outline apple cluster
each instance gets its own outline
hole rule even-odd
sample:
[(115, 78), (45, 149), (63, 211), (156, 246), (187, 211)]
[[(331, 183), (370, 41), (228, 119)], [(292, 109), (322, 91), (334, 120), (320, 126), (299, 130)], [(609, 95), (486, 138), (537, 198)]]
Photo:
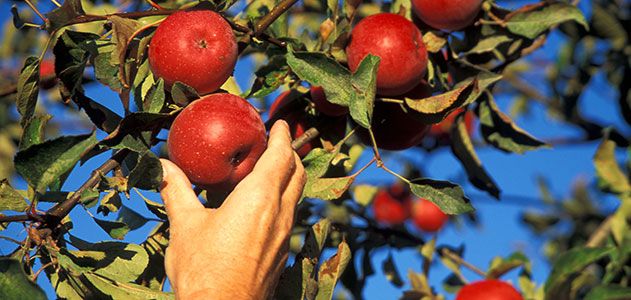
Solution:
[[(149, 62), (152, 73), (163, 79), (168, 89), (178, 82), (191, 87), (204, 96), (184, 108), (173, 122), (167, 143), (169, 157), (186, 173), (192, 183), (217, 193), (226, 193), (251, 171), (266, 146), (265, 127), (256, 109), (243, 98), (225, 93), (215, 93), (232, 74), (238, 57), (238, 46), (230, 24), (218, 13), (208, 10), (186, 10), (171, 14), (158, 27), (149, 45)], [(397, 14), (380, 13), (364, 18), (353, 28), (346, 50), (349, 70), (355, 72), (363, 59), (369, 54), (381, 57), (377, 72), (376, 87), (378, 96), (400, 99), (409, 98), (421, 99), (432, 95), (432, 89), (424, 80), (428, 62), (428, 54), (421, 31), (413, 22)], [(454, 117), (433, 127), (405, 104), (377, 101), (374, 106), (372, 129), (378, 147), (388, 150), (403, 150), (419, 144), (428, 131), (438, 137), (444, 136)], [(427, 24), (441, 30), (458, 30), (470, 24), (480, 10), (481, 0), (447, 1), (414, 0), (413, 7), (415, 14)], [(296, 91), (286, 91), (279, 96), (270, 108), (270, 120), (283, 119), (289, 123), (295, 139), (315, 124), (304, 107), (296, 104)], [(344, 134), (348, 108), (329, 102), (322, 87), (312, 86), (307, 94), (297, 96), (309, 100), (310, 105), (324, 117), (339, 137)], [(423, 215), (423, 220), (432, 220), (431, 202), (419, 200), (411, 210), (414, 214)], [(436, 231), (447, 218), (442, 216), (428, 225), (425, 221), (417, 221), (418, 226), (426, 230)], [(410, 209), (388, 209), (393, 216), (384, 216), (383, 221), (393, 222), (408, 214)], [(302, 158), (314, 148), (322, 146), (317, 139), (305, 145), (296, 151)], [(369, 132), (363, 128), (358, 131), (359, 138), (367, 145), (373, 144)], [(395, 207), (385, 194), (378, 197), (375, 206)]]
[(437, 232), (444, 226), (448, 219), (447, 215), (441, 211), (437, 205), (426, 199), (420, 199), (414, 200), (408, 188), (400, 184), (395, 184), (389, 187), (379, 190), (374, 199), (372, 204), (372, 208), (375, 220), (382, 224), (390, 226), (402, 225), (407, 219), (411, 219), (414, 225), (419, 229), (428, 232)]

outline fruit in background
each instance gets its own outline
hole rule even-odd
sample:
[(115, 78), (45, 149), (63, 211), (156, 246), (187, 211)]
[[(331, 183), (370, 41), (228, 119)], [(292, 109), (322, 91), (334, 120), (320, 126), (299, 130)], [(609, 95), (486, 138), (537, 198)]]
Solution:
[[(372, 123), (372, 128), (377, 144), (380, 149), (397, 151), (406, 149), (415, 146), (421, 142), (430, 126), (423, 122), (421, 116), (405, 104), (401, 104), (381, 101), (377, 100), (374, 105)], [(402, 96), (396, 98), (402, 98), (406, 97), (416, 99), (421, 99), (431, 96), (431, 88), (423, 81), (412, 90)], [(368, 130), (360, 127), (358, 134), (363, 143), (369, 146), (372, 145), (371, 139)]]
[(191, 182), (205, 189), (212, 194), (224, 194), (231, 191), (253, 168), (256, 162), (265, 150), (267, 141), (265, 127), (256, 109), (243, 98), (228, 93), (219, 93), (205, 96), (193, 102), (181, 111), (172, 124), (167, 141), (167, 150), (170, 159), (183, 170)]
[(311, 99), (314, 104), (315, 108), (320, 112), (325, 115), (334, 117), (346, 115), (350, 111), (346, 107), (329, 102), (326, 98), (325, 92), (324, 92), (323, 88), (318, 86), (313, 86), (310, 90)]
[(155, 75), (164, 79), (165, 83), (169, 87), (177, 81), (181, 82), (192, 87), (201, 94), (207, 94), (217, 90), (231, 75), (234, 69), (238, 54), (236, 39), (229, 24), (217, 13), (209, 10), (193, 10), (191, 11), (179, 11), (169, 16), (160, 24), (151, 40), (149, 48), (149, 62), (152, 70)]
[(381, 189), (376, 195), (373, 201), (372, 206), (375, 220), (382, 224), (391, 225), (398, 225), (403, 223), (410, 215), (410, 197), (399, 198), (392, 194), (389, 189)]
[(437, 29), (449, 31), (454, 31), (462, 29), (473, 23), (474, 20), (481, 8), (482, 0), (412, 0), (412, 6), (415, 13), (418, 18), (427, 24)]
[(420, 229), (429, 232), (436, 232), (440, 230), (448, 220), (448, 216), (440, 210), (440, 208), (435, 204), (428, 200), (421, 198), (415, 202), (412, 206), (412, 210), (411, 214), (414, 224)]
[(380, 13), (365, 18), (352, 29), (350, 41), (346, 49), (349, 67), (354, 73), (366, 55), (371, 54), (381, 58), (377, 74), (377, 93), (381, 95), (394, 96), (403, 94), (414, 88), (422, 79), (426, 71), (428, 62), (428, 55), (421, 32), (412, 22), (401, 16), (390, 13)]
[[(445, 142), (449, 142), (449, 138), (452, 126), (455, 120), (456, 116), (464, 110), (464, 108), (459, 108), (454, 111), (448, 115), (445, 119), (439, 123), (433, 125), (430, 129), (429, 134), (438, 140)], [(474, 117), (472, 112), (469, 111), (465, 113), (464, 121), (469, 135), (473, 134), (474, 124)]]
[(40, 81), (39, 86), (43, 89), (51, 89), (57, 84), (57, 80), (55, 70), (54, 61), (51, 59), (44, 59), (40, 64), (40, 71), (39, 73), (40, 77)]
[(519, 292), (511, 285), (503, 281), (499, 280), (487, 279), (468, 284), (462, 287), (457, 294), (456, 300), (523, 300), (523, 298)]

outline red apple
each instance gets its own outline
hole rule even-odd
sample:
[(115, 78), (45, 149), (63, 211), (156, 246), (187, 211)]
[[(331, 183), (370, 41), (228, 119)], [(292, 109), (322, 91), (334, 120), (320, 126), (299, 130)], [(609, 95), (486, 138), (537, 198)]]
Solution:
[(438, 206), (430, 201), (425, 199), (420, 199), (414, 203), (412, 209), (412, 218), (415, 225), (420, 229), (429, 232), (436, 232), (440, 230), (448, 220), (448, 216), (440, 210)]
[[(434, 125), (430, 128), (429, 134), (437, 139), (442, 140), (449, 140), (450, 131), (453, 124), (457, 115), (463, 111), (464, 111), (464, 108), (459, 108), (450, 114), (441, 122)], [(474, 117), (472, 112), (469, 111), (465, 113), (464, 121), (467, 131), (470, 136), (473, 132), (474, 126), (473, 128)]]
[[(298, 99), (292, 95), (292, 91), (288, 90), (280, 94), (271, 105), (269, 111), (269, 119), (284, 119), (289, 125), (291, 134), (293, 139), (297, 138), (310, 128), (310, 122), (308, 122), (308, 115), (304, 110), (298, 109), (295, 107), (289, 107), (293, 104), (292, 101), (297, 101)], [(319, 139), (315, 139), (308, 143), (307, 143), (297, 150), (296, 152), (300, 157), (304, 157), (313, 149), (319, 147)]]
[(40, 82), (39, 84), (42, 89), (50, 89), (57, 84), (57, 80), (55, 70), (54, 61), (51, 59), (44, 59), (40, 64)]
[[(423, 122), (423, 117), (405, 104), (401, 104), (381, 101), (376, 101), (373, 109), (372, 128), (377, 144), (380, 149), (397, 151), (406, 149), (417, 145), (421, 142), (430, 126)], [(421, 99), (431, 96), (431, 88), (423, 81), (419, 85), (401, 97), (396, 97), (402, 99), (405, 97), (416, 99)], [(368, 131), (363, 128), (359, 128), (358, 134), (363, 143), (367, 145), (372, 145), (371, 139)]]
[(324, 92), (323, 88), (318, 86), (313, 86), (310, 90), (311, 99), (313, 102), (316, 109), (320, 112), (325, 115), (334, 117), (346, 115), (349, 111), (347, 107), (346, 107), (329, 102), (326, 98), (325, 92)]
[(413, 9), (418, 18), (427, 24), (437, 29), (450, 31), (454, 31), (462, 29), (473, 23), (474, 20), (481, 8), (482, 0), (412, 0)]
[(381, 13), (364, 18), (354, 27), (351, 33), (350, 41), (346, 49), (349, 67), (354, 72), (366, 55), (371, 54), (381, 58), (377, 74), (377, 94), (392, 96), (400, 95), (413, 89), (422, 79), (426, 71), (428, 60), (428, 54), (420, 30), (410, 21), (400, 15), (389, 13)]
[(394, 195), (390, 193), (389, 189), (382, 189), (376, 195), (372, 205), (375, 220), (382, 224), (391, 225), (398, 225), (403, 223), (409, 217), (410, 213), (409, 205), (410, 201), (410, 197), (398, 198)]
[(192, 87), (201, 94), (205, 94), (215, 91), (227, 80), (234, 70), (238, 54), (236, 39), (229, 24), (217, 13), (209, 10), (193, 10), (191, 11), (179, 11), (169, 16), (160, 24), (151, 40), (149, 48), (149, 62), (152, 70), (155, 75), (164, 79), (166, 85), (170, 86), (177, 81), (184, 83)]
[(491, 279), (487, 279), (471, 283), (464, 286), (460, 289), (456, 297), (456, 300), (523, 300), (523, 298), (519, 292), (511, 285), (503, 281)]
[(167, 147), (169, 158), (184, 171), (191, 182), (207, 190), (212, 193), (223, 194), (232, 190), (253, 168), (256, 162), (266, 148), (266, 130), (261, 118), (254, 107), (243, 98), (226, 93), (208, 95), (193, 102), (180, 112), (172, 124), (167, 141)]

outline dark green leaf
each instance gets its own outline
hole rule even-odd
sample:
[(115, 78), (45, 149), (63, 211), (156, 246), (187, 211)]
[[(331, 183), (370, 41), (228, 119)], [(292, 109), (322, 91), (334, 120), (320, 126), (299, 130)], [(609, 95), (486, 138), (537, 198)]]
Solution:
[(111, 221), (94, 218), (95, 222), (114, 239), (122, 240), (125, 236), (131, 229), (124, 223), (116, 221)]
[(103, 84), (109, 87), (116, 92), (120, 92), (122, 88), (121, 82), (119, 78), (119, 70), (118, 66), (111, 63), (113, 53), (111, 51), (113, 50), (111, 44), (107, 44), (98, 48), (99, 52), (94, 59), (94, 71), (96, 79)]
[(105, 106), (100, 104), (92, 99), (88, 97), (81, 92), (76, 92), (72, 98), (79, 108), (84, 110), (87, 115), (93, 124), (98, 128), (108, 133), (113, 132), (121, 121), (122, 119), (120, 116)]
[(66, 173), (71, 170), (83, 155), (97, 144), (96, 136), (93, 132), (92, 134), (73, 136), (65, 136), (39, 144), (31, 146), (27, 149), (18, 152), (14, 160), (16, 169), (37, 192), (43, 193), (49, 185)]
[(296, 52), (288, 51), (287, 56), (287, 64), (291, 67), (292, 71), (302, 79), (308, 82), (313, 86), (320, 86), (325, 90), (326, 99), (332, 103), (344, 106), (349, 106), (349, 102), (353, 93), (350, 88), (352, 85), (350, 72), (334, 60), (330, 58), (323, 53), (313, 52)]
[(496, 184), (484, 168), (476, 153), (464, 120), (465, 112), (458, 115), (451, 130), (451, 148), (453, 153), (457, 157), (464, 167), (470, 181), (474, 186), (487, 192), (498, 200), (499, 198), (500, 191)]
[(80, 16), (85, 15), (81, 2), (81, 0), (64, 0), (61, 7), (56, 8), (50, 12), (44, 15), (48, 18), (47, 32), (51, 32), (55, 31), (75, 18)]
[(529, 268), (530, 261), (524, 254), (519, 252), (516, 252), (505, 258), (500, 257), (496, 257), (492, 262), (487, 272), (486, 278), (493, 279), (498, 279), (503, 275), (518, 267), (525, 266)]
[(416, 179), (410, 182), (410, 189), (416, 196), (430, 201), (436, 204), (445, 214), (454, 215), (471, 212), (475, 209), (471, 206), (470, 201), (464, 194), (462, 188), (455, 184), (445, 181), (439, 181), (428, 179)]
[(574, 21), (588, 28), (588, 25), (582, 12), (574, 5), (567, 3), (563, 3), (557, 2), (538, 9), (526, 11), (518, 13), (506, 22), (508, 30), (516, 34), (524, 36), (530, 39), (534, 39), (545, 31), (551, 29), (552, 27), (567, 21)]
[(116, 130), (110, 133), (101, 143), (111, 148), (118, 149), (129, 149), (136, 152), (143, 153), (149, 149), (150, 149), (150, 140), (153, 131), (163, 127), (175, 117), (169, 114), (161, 114), (142, 112), (128, 114), (121, 122)]
[(552, 270), (545, 284), (544, 291), (545, 291), (546, 299), (558, 299), (560, 291), (558, 289), (563, 286), (570, 276), (582, 270), (591, 264), (614, 251), (614, 248), (586, 248), (581, 247), (577, 248), (574, 248), (560, 255), (555, 262), (552, 268)]
[(149, 234), (146, 240), (141, 245), (147, 252), (149, 256), (149, 262), (147, 267), (143, 273), (139, 277), (135, 282), (155, 290), (161, 290), (166, 278), (165, 265), (164, 267), (165, 261), (164, 257), (168, 243), (168, 233), (166, 232), (168, 228), (168, 223), (159, 223)]
[(118, 191), (114, 190), (111, 190), (104, 196), (101, 199), (99, 207), (97, 209), (97, 213), (101, 213), (106, 216), (111, 212), (115, 212), (119, 210), (122, 206), (122, 202)]
[(478, 89), (477, 80), (472, 80), (466, 84), (442, 94), (422, 99), (415, 99), (405, 98), (406, 104), (412, 109), (422, 115), (424, 120), (429, 123), (437, 123), (441, 121), (454, 110), (465, 104), (465, 100), (467, 100), (472, 91)]
[(584, 300), (628, 300), (631, 294), (631, 287), (626, 287), (615, 285), (601, 285), (593, 288), (589, 291), (589, 293), (585, 296)]
[(167, 220), (167, 217), (166, 210), (163, 204), (157, 203), (146, 198), (138, 189), (134, 189), (137, 193), (143, 200), (145, 204), (149, 211), (150, 211), (155, 215), (162, 220)]
[[(78, 266), (89, 269), (93, 273), (113, 279), (122, 282), (129, 282), (133, 281), (144, 271), (148, 264), (148, 255), (144, 248), (139, 245), (120, 242), (107, 241), (92, 244), (88, 243), (78, 243), (82, 246), (81, 250), (72, 250), (67, 252), (67, 256)], [(75, 238), (75, 245), (77, 241)]]
[(129, 173), (128, 188), (134, 187), (146, 190), (157, 190), (162, 182), (162, 167), (158, 157), (150, 151), (146, 151), (140, 158), (135, 168)]
[(501, 112), (492, 98), (489, 96), (479, 103), (478, 112), (482, 134), (486, 141), (498, 149), (507, 152), (512, 152), (522, 154), (527, 151), (534, 150), (543, 147), (550, 147), (549, 145), (537, 139), (517, 126), (508, 116)]
[(2, 179), (0, 182), (0, 211), (10, 210), (22, 212), (26, 210), (29, 206), (26, 202), (23, 196), (19, 194), (16, 190), (11, 187), (6, 179)]
[(82, 84), (83, 74), (87, 63), (91, 55), (95, 55), (98, 51), (97, 41), (101, 37), (95, 34), (65, 30), (62, 35), (58, 38), (53, 50), (55, 57), (55, 72), (58, 76), (62, 84), (62, 96), (69, 98), (73, 96), (77, 92), (83, 92)]
[(21, 116), (21, 125), (24, 126), (33, 115), (36, 107), (39, 89), (39, 82), (40, 62), (38, 58), (33, 56), (30, 56), (25, 60), (23, 68), (21, 70), (17, 85), (16, 103), (17, 109)]
[(124, 223), (128, 226), (130, 230), (136, 230), (144, 225), (149, 221), (145, 217), (135, 211), (131, 209), (126, 206), (122, 206), (118, 215), (117, 221)]
[(377, 72), (380, 61), (379, 57), (369, 54), (361, 61), (355, 73), (352, 75), (351, 82), (353, 89), (349, 106), (350, 114), (354, 121), (365, 128), (370, 128), (373, 111), (373, 105), (376, 93), (376, 84)]
[(389, 254), (387, 258), (383, 261), (382, 266), (383, 271), (387, 279), (395, 286), (399, 288), (403, 286), (404, 282), (402, 280), (396, 267), (396, 265), (392, 256), (392, 254)]
[(20, 16), (18, 10), (17, 6), (14, 3), (11, 7), (10, 12), (11, 10), (12, 16), (13, 24), (16, 29), (20, 29), (23, 28), (25, 23)]
[(119, 17), (114, 15), (108, 18), (112, 25), (112, 41), (116, 46), (116, 54), (118, 58), (120, 63), (125, 63), (125, 52), (126, 46), (132, 36), (134, 32), (142, 26), (140, 22), (132, 19)]
[(174, 294), (151, 289), (145, 287), (137, 284), (121, 282), (96, 274), (89, 272), (85, 274), (85, 278), (97, 289), (102, 293), (113, 299), (118, 299), (141, 300), (147, 299), (166, 300), (175, 299)]
[(174, 83), (171, 89), (171, 95), (175, 103), (179, 105), (184, 106), (193, 101), (200, 98), (200, 97), (195, 89), (179, 81)]
[[(165, 102), (164, 81), (161, 77), (160, 79), (152, 85), (150, 87), (147, 91), (145, 96), (143, 99), (143, 110), (148, 112), (155, 113), (159, 113), (162, 109)], [(149, 81), (148, 77), (145, 83)], [(143, 87), (144, 89), (144, 82)]]
[(29, 119), (24, 128), (21, 138), (19, 146), (19, 150), (23, 150), (33, 145), (42, 143), (44, 140), (44, 129), (47, 123), (53, 116), (47, 114), (43, 115), (35, 116)]
[(256, 78), (250, 91), (248, 97), (261, 98), (270, 94), (284, 84), (289, 73), (289, 69), (285, 57), (277, 55), (270, 58), (269, 62), (264, 66), (260, 68), (255, 72)]
[(18, 259), (6, 258), (0, 258), (0, 295), (2, 295), (4, 299), (27, 299), (31, 300), (44, 299), (48, 299), (41, 288), (30, 280), (23, 270), (22, 264)]

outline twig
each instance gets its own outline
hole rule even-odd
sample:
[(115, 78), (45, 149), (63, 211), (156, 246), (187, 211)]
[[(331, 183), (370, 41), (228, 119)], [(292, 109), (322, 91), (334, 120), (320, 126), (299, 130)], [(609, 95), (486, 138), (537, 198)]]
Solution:
[(0, 216), (0, 223), (15, 222), (35, 221), (37, 220), (31, 216), (24, 214), (22, 215), (4, 216)]
[(30, 0), (24, 0), (29, 7), (45, 22), (47, 21), (47, 18), (32, 4)]
[(320, 133), (317, 128), (313, 127), (311, 128), (310, 128), (297, 138), (291, 143), (293, 149), (296, 150), (300, 149), (302, 147), (306, 144), (314, 139), (319, 136)]
[(117, 16), (123, 18), (128, 18), (135, 19), (152, 16), (169, 15), (178, 11), (176, 10), (152, 10), (148, 11), (134, 12), (119, 13), (115, 13), (103, 15), (85, 15), (79, 16), (71, 20), (62, 26), (76, 25), (77, 24), (86, 23), (98, 21), (104, 21), (108, 20), (111, 16)]
[(43, 265), (33, 276), (31, 280), (34, 282), (36, 281), (40, 273), (46, 268), (53, 265), (53, 263), (52, 261)]
[(608, 236), (611, 229), (612, 223), (612, 216), (608, 216), (598, 227), (590, 236), (586, 244), (584, 245), (587, 247), (596, 247), (600, 246), (607, 237)]
[(265, 33), (262, 33), (257, 36), (255, 34), (249, 27), (241, 25), (235, 22), (228, 17), (224, 15), (222, 15), (232, 28), (234, 30), (245, 34), (251, 37), (255, 37), (258, 39), (264, 40), (269, 42), (277, 46), (284, 48), (287, 46), (285, 42), (272, 37)]
[(446, 248), (443, 248), (441, 252), (442, 255), (459, 264), (464, 266), (475, 273), (483, 277), (486, 277), (486, 273), (470, 263), (466, 261), (461, 257), (457, 254), (453, 252)]
[(258, 37), (278, 18), (299, 0), (283, 0), (275, 6), (268, 14), (261, 18), (259, 22), (255, 26), (254, 36)]

